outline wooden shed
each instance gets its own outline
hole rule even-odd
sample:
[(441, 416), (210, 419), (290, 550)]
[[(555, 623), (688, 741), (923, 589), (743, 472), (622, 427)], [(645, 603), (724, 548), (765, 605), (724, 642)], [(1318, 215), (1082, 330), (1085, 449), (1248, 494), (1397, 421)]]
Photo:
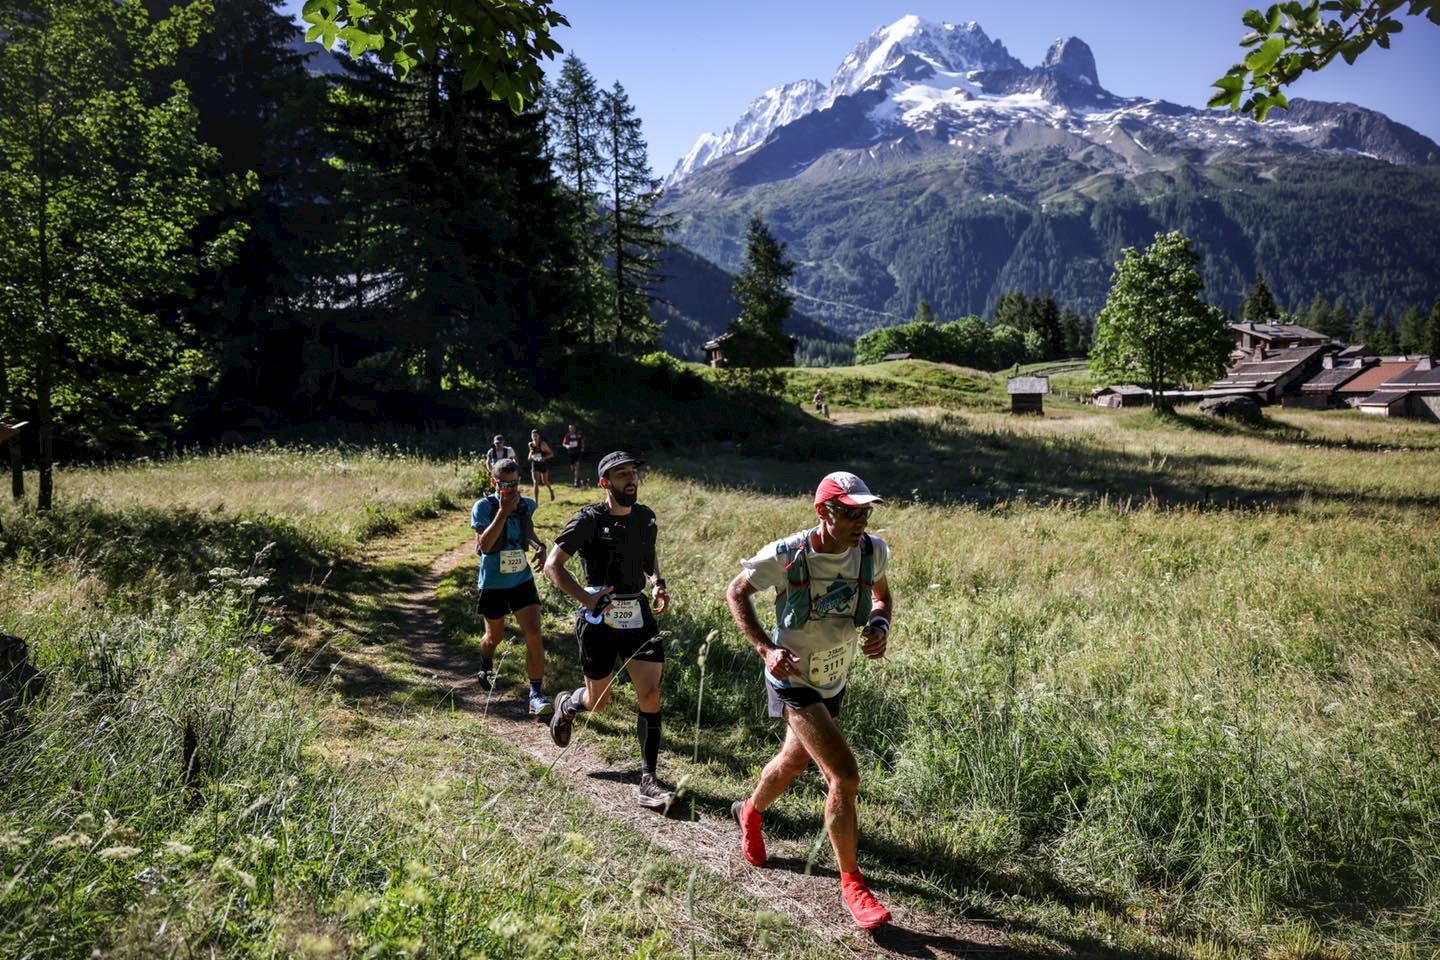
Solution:
[(1020, 376), (1007, 379), (1007, 392), (1010, 396), (1012, 405), (1012, 413), (1043, 415), (1043, 396), (1049, 393), (1047, 377), (1031, 376)]
[(1150, 390), (1133, 384), (1122, 384), (1093, 389), (1091, 394), (1092, 402), (1097, 406), (1113, 408), (1149, 406), (1151, 399)]

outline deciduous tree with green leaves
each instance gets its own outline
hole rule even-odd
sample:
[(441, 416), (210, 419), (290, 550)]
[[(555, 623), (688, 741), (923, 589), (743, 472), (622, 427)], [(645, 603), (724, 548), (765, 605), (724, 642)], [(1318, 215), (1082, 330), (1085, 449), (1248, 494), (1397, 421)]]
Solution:
[(31, 402), (39, 440), (38, 507), (48, 509), (53, 503), (53, 436), (57, 417), (82, 410), (87, 424), (133, 415), (137, 409), (159, 407), (194, 375), (199, 357), (182, 348), (183, 316), (160, 316), (149, 307), (182, 286), (200, 258), (225, 259), (238, 241), (238, 231), (225, 231), (195, 256), (189, 234), (221, 197), (207, 170), (215, 152), (198, 141), (196, 116), (183, 83), (156, 92), (152, 78), (198, 37), (212, 11), (207, 1), (172, 9), (169, 17), (152, 22), (141, 0), (10, 0), (0, 3), (0, 215), (0, 318), (7, 341), (17, 350), (7, 355), (10, 387)]
[(1440, 0), (1310, 0), (1306, 4), (1293, 0), (1270, 5), (1264, 12), (1254, 8), (1243, 13), (1243, 24), (1251, 30), (1239, 42), (1251, 52), (1213, 84), (1218, 90), (1208, 103), (1212, 107), (1225, 107), (1255, 116), (1263, 121), (1273, 107), (1288, 108), (1288, 101), (1281, 89), (1308, 73), (1323, 69), (1338, 56), (1350, 64), (1373, 45), (1388, 49), (1391, 36), (1402, 31), (1405, 24), (1394, 15), (1403, 7), (1409, 16), (1426, 18), (1433, 24), (1440, 25)]
[(544, 82), (540, 59), (551, 59), (563, 50), (550, 34), (557, 26), (568, 26), (568, 21), (546, 0), (306, 0), (301, 17), (310, 25), (305, 37), (330, 49), (340, 40), (355, 59), (371, 51), (402, 80), (418, 64), (437, 65), (442, 56), (462, 73), (465, 92), (481, 86), (496, 100), (505, 100), (516, 114), (538, 97)]
[(1161, 392), (1179, 383), (1210, 380), (1222, 373), (1233, 341), (1220, 310), (1203, 301), (1203, 282), (1199, 273), (1200, 258), (1182, 232), (1158, 233), (1147, 250), (1125, 249), (1112, 277), (1112, 285), (1104, 307), (1098, 316), (1090, 363), (1095, 376), (1109, 382), (1135, 382), (1148, 384), (1158, 406), (1166, 406)]

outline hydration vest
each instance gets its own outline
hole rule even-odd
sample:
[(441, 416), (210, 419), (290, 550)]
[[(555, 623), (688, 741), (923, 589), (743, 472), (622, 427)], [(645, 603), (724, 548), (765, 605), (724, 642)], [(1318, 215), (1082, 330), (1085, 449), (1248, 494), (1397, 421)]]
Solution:
[[(808, 559), (812, 529), (783, 541), (777, 547), (777, 556), (786, 559), (786, 589), (778, 594), (775, 602), (777, 627), (789, 630), (798, 630), (809, 620), (811, 612), (811, 595)], [(874, 584), (873, 565), (874, 546), (870, 536), (867, 532), (861, 539), (862, 550), (858, 582), (858, 593), (853, 620), (856, 627), (863, 627), (868, 623)]]

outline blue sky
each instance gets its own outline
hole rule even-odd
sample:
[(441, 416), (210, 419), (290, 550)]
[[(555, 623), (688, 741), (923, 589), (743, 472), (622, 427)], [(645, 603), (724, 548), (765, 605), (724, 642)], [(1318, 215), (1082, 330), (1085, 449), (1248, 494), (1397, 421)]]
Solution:
[[(721, 133), (766, 88), (807, 77), (827, 82), (843, 55), (877, 28), (912, 13), (933, 21), (975, 21), (1026, 65), (1036, 65), (1056, 37), (1078, 36), (1094, 50), (1101, 85), (1119, 95), (1157, 97), (1201, 107), (1211, 92), (1210, 83), (1239, 58), (1243, 10), (1258, 4), (1218, 0), (1120, 0), (1080, 3), (1073, 0), (975, 0), (949, 3), (879, 0), (734, 0), (722, 3), (687, 0), (557, 0), (572, 25), (556, 34), (561, 44), (584, 61), (603, 87), (621, 81), (642, 119), (653, 169), (663, 177), (703, 132)], [(1440, 142), (1440, 26), (1405, 16), (1406, 28), (1386, 51), (1374, 47), (1352, 67), (1340, 61), (1291, 87), (1290, 95), (1351, 102), (1380, 111)], [(297, 15), (304, 0), (284, 0)]]

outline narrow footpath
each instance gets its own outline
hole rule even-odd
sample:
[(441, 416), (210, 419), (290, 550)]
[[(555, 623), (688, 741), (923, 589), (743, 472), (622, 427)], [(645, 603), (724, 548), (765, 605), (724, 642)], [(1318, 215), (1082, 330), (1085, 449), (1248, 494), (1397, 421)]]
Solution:
[(467, 542), (435, 558), (427, 574), (397, 601), (396, 622), (413, 665), (437, 686), (449, 691), (454, 708), (478, 716), (502, 740), (549, 769), (558, 782), (587, 796), (606, 815), (649, 837), (661, 849), (723, 877), (752, 898), (858, 957), (1018, 957), (1026, 955), (1006, 948), (1004, 934), (991, 925), (961, 923), (893, 905), (894, 922), (873, 934), (856, 930), (839, 899), (837, 878), (832, 870), (822, 867), (805, 874), (806, 851), (797, 843), (773, 843), (769, 867), (755, 870), (739, 857), (737, 825), (702, 812), (692, 821), (689, 810), (663, 815), (634, 803), (631, 773), (610, 766), (585, 731), (584, 714), (577, 722), (571, 745), (562, 751), (551, 743), (547, 725), (528, 716), (519, 692), (509, 685), (487, 694), (475, 685), (479, 657), (447, 640), (441, 625), (436, 592), (447, 575), (474, 556)]

